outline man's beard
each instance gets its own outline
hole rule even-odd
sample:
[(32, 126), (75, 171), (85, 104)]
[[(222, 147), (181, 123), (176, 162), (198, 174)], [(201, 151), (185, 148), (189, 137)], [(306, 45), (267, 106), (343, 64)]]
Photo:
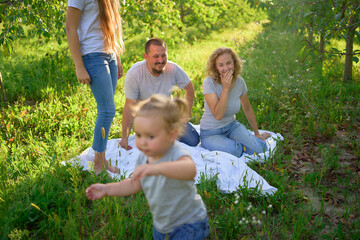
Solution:
[(165, 62), (163, 63), (158, 63), (154, 65), (164, 65), (162, 69), (160, 70), (154, 69), (156, 68), (152, 68), (152, 72), (155, 74), (159, 74), (163, 73), (165, 69), (166, 63)]
[(154, 68), (152, 68), (152, 72), (155, 74), (159, 74), (163, 73), (165, 68), (164, 68), (160, 70), (158, 70)]

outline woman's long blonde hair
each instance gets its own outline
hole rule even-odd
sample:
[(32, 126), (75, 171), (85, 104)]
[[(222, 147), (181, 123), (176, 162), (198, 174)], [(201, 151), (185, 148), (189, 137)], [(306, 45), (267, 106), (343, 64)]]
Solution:
[(233, 60), (234, 64), (233, 78), (232, 81), (235, 81), (241, 73), (241, 64), (240, 60), (238, 56), (234, 51), (234, 50), (230, 48), (221, 47), (217, 49), (211, 54), (207, 63), (207, 67), (206, 72), (207, 72), (207, 76), (212, 76), (215, 82), (221, 84), (221, 79), (220, 74), (216, 67), (216, 61), (219, 56), (225, 54), (230, 54)]
[(122, 36), (122, 22), (121, 17), (119, 13), (120, 9), (119, 2), (118, 0), (98, 0), (99, 7), (100, 23), (101, 28), (104, 36), (105, 51), (108, 52), (114, 51), (118, 55), (122, 54), (125, 49)]
[(185, 126), (185, 122), (187, 118), (189, 112), (189, 108), (188, 104), (186, 100), (182, 98), (172, 98), (170, 95), (169, 97), (161, 94), (153, 94), (149, 99), (142, 101), (138, 104), (136, 106), (134, 110), (134, 117), (143, 116), (148, 116), (157, 117), (163, 120), (164, 124), (164, 128), (169, 132), (175, 129), (178, 130), (179, 135), (184, 133)]

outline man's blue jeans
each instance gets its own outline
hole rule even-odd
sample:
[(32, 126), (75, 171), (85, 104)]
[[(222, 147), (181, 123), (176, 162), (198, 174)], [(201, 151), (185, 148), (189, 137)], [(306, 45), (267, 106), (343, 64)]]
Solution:
[(202, 240), (206, 238), (209, 234), (209, 228), (208, 217), (205, 217), (205, 219), (188, 224), (184, 224), (176, 228), (173, 232), (166, 234), (165, 234), (158, 232), (154, 227), (153, 232), (153, 238), (156, 240), (163, 240), (167, 239), (172, 240)]
[[(98, 53), (92, 53), (82, 56), (84, 65), (90, 76), (91, 80), (90, 88), (97, 103), (97, 117), (94, 132), (92, 149), (98, 153), (105, 151), (107, 143), (110, 127), (116, 111), (115, 107), (114, 98), (117, 82), (118, 69), (117, 65), (116, 54)], [(105, 131), (105, 139), (102, 135), (102, 127)]]
[(199, 135), (195, 128), (188, 122), (186, 125), (184, 133), (184, 135), (180, 137), (179, 141), (184, 143), (190, 146), (197, 146), (200, 140)]
[(226, 152), (238, 157), (242, 157), (243, 152), (250, 154), (257, 153), (261, 153), (267, 150), (267, 146), (264, 140), (261, 139), (250, 133), (246, 127), (237, 121), (235, 120), (227, 125), (221, 128), (216, 129), (204, 130), (200, 129), (201, 146), (211, 151), (216, 150)]

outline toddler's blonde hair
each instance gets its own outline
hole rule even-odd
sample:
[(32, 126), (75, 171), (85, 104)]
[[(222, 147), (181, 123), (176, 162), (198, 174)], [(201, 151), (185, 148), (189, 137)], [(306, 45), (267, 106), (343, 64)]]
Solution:
[(185, 122), (187, 118), (189, 111), (188, 103), (185, 99), (181, 98), (176, 98), (168, 97), (164, 95), (160, 94), (153, 94), (149, 99), (139, 102), (136, 106), (134, 110), (134, 117), (143, 116), (150, 116), (157, 117), (163, 120), (165, 129), (169, 132), (175, 129), (179, 130), (178, 131), (180, 137), (184, 132), (185, 126)]

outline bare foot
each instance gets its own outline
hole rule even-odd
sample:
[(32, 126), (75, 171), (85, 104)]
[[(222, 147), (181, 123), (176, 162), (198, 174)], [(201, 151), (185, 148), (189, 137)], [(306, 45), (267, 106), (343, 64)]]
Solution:
[(94, 171), (96, 175), (100, 175), (104, 170), (109, 177), (110, 177), (110, 175), (107, 170), (108, 169), (106, 169), (101, 165), (103, 164), (98, 163), (94, 163)]
[(107, 170), (108, 170), (113, 173), (119, 173), (119, 168), (118, 168), (115, 166), (111, 166), (108, 161), (106, 161), (107, 163)]
[(119, 173), (119, 169), (117, 167), (113, 166), (111, 166), (109, 162), (106, 160), (102, 162), (96, 161), (94, 161), (94, 171), (97, 175), (101, 173), (104, 170), (111, 171), (109, 172), (115, 173)]
[(109, 162), (106, 160), (105, 155), (105, 151), (103, 152), (99, 152), (101, 153), (95, 152), (94, 163), (94, 170), (96, 174), (102, 173), (100, 172), (103, 170), (107, 170), (113, 173), (119, 173), (119, 169), (115, 166), (111, 166)]

